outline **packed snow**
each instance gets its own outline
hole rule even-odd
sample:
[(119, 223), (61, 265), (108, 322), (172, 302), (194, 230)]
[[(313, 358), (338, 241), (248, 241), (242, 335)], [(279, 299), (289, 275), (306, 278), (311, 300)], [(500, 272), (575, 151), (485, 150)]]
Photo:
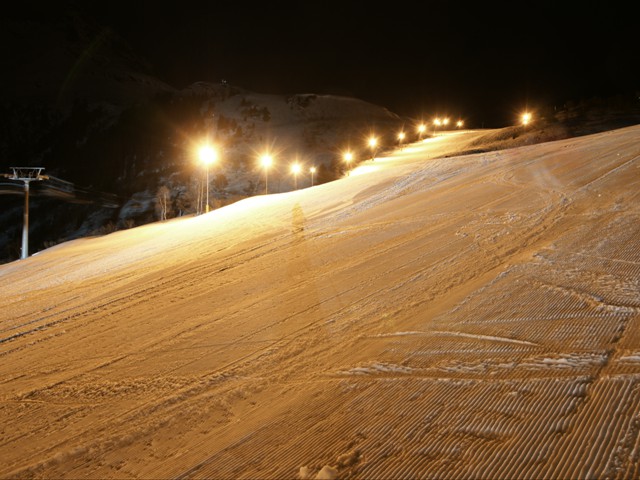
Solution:
[(639, 478), (640, 465), (640, 125), (584, 137), (470, 155), (454, 154), (487, 133), (482, 131), (449, 132), (366, 162), (340, 180), (291, 192), (256, 196), (200, 216), (176, 219), (58, 245), (32, 257), (0, 266), (0, 477), (5, 478), (203, 478), (212, 479), (455, 478)]

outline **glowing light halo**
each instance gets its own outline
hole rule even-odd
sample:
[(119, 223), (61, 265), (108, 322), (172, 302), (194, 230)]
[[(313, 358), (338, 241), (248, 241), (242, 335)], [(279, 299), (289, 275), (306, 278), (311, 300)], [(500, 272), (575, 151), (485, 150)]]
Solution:
[(343, 160), (346, 162), (344, 163), (350, 164), (353, 160), (353, 153), (349, 151), (348, 151), (343, 154)]
[(269, 154), (263, 154), (260, 158), (260, 163), (265, 169), (271, 167), (273, 163), (273, 157)]
[(198, 151), (198, 156), (200, 160), (203, 164), (208, 165), (215, 162), (218, 158), (218, 154), (217, 150), (213, 147), (207, 144), (200, 147)]

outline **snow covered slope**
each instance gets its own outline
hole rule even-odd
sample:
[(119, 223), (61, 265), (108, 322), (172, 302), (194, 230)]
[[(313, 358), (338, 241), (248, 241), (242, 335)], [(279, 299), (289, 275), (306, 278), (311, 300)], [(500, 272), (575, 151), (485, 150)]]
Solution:
[(444, 158), (484, 133), (460, 132), (440, 136), (364, 164), (341, 180), (282, 194), (252, 197), (199, 217), (183, 218), (62, 244), (29, 258), (0, 266), (0, 420), (0, 477), (64, 478), (637, 478), (640, 473), (640, 329), (640, 126), (590, 136), (488, 153)]

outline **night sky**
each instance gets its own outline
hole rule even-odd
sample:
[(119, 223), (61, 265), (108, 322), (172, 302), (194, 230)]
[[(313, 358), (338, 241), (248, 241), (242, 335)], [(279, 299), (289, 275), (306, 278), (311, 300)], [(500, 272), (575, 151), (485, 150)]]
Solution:
[(444, 113), (469, 119), (476, 127), (506, 125), (526, 106), (560, 106), (569, 100), (630, 93), (640, 89), (637, 17), (620, 2), (575, 2), (530, 2), (402, 2), (320, 1), (277, 2), (213, 1), (113, 1), (107, 2), (78, 2), (96, 21), (120, 34), (138, 54), (150, 61), (157, 76), (179, 89), (197, 81), (222, 81), (262, 93), (323, 93), (353, 96), (386, 107), (398, 114), (419, 118)]

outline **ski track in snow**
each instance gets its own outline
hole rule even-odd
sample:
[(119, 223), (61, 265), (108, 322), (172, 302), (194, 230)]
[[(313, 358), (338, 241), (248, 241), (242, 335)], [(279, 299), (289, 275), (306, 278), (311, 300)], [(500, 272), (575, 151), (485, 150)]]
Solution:
[(597, 135), (483, 154), (447, 157), (483, 132), (465, 132), (437, 137), (362, 165), (363, 169), (338, 181), (291, 193), (256, 197), (198, 217), (175, 220), (57, 246), (29, 259), (0, 266), (0, 358), (0, 473), (3, 478), (436, 478), (638, 478), (640, 474), (640, 165), (640, 126)]

